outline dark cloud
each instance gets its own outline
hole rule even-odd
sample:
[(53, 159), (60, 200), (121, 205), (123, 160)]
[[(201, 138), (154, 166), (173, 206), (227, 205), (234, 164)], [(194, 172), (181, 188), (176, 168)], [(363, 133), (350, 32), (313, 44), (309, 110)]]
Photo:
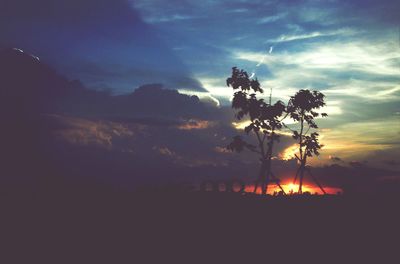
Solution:
[(1, 13), (2, 17), (11, 20), (44, 21), (42, 20), (61, 21), (72, 23), (79, 23), (83, 20), (91, 20), (102, 14), (106, 16), (108, 12), (123, 11), (125, 10), (121, 8), (123, 1), (113, 1), (117, 4), (113, 4), (107, 0), (87, 0), (83, 1), (75, 0), (68, 1), (56, 0), (55, 1), (49, 0), (38, 0), (34, 2), (23, 0), (3, 0)]
[(76, 1), (61, 0), (57, 1), (40, 0), (40, 1), (17, 0), (6, 2), (0, 12), (0, 28), (4, 33), (0, 41), (0, 48), (9, 47), (17, 47), (32, 53), (42, 58), (71, 78), (79, 79), (88, 86), (97, 87), (101, 85), (112, 87), (115, 93), (130, 92), (135, 87), (151, 82), (160, 82), (171, 88), (184, 88), (188, 90), (205, 91), (201, 84), (193, 78), (190, 71), (176, 54), (159, 37), (156, 29), (146, 24), (127, 1), (120, 0), (116, 1), (106, 0), (96, 1), (92, 0)]
[(366, 161), (351, 161), (350, 160), (349, 165), (356, 168), (365, 167), (368, 162)]
[[(145, 184), (175, 182), (200, 182), (205, 179), (218, 179), (243, 178), (249, 183), (253, 182), (259, 165), (255, 156), (248, 153), (239, 154), (222, 151), (232, 137), (239, 132), (231, 126), (233, 114), (229, 107), (220, 108), (203, 103), (198, 97), (181, 94), (174, 90), (166, 90), (159, 84), (151, 84), (140, 87), (130, 94), (116, 95), (86, 89), (79, 81), (71, 81), (59, 75), (52, 69), (28, 54), (15, 50), (9, 50), (1, 53), (0, 67), (2, 120), (3, 126), (1, 157), (6, 165), (1, 167), (2, 175), (2, 186), (9, 186), (10, 182), (15, 183), (22, 182), (34, 186), (56, 182), (85, 183), (99, 182), (129, 188), (135, 188)], [(374, 169), (363, 163), (353, 162), (350, 167), (336, 165), (313, 169), (313, 173), (318, 177), (325, 186), (334, 186), (355, 192), (359, 185), (370, 187), (381, 177), (396, 177), (396, 173), (388, 170)], [(284, 161), (276, 158), (273, 162), (273, 172), (285, 181), (292, 180), (297, 167), (296, 160)], [(293, 143), (288, 136), (282, 136), (277, 153)], [(256, 139), (248, 138), (250, 142)]]
[[(30, 180), (33, 187), (44, 181), (97, 182), (135, 187), (147, 183), (162, 182), (187, 181), (200, 182), (204, 179), (229, 179), (232, 175), (252, 181), (258, 167), (257, 159), (249, 153), (236, 154), (226, 151), (225, 147), (237, 132), (230, 123), (233, 116), (231, 109), (203, 103), (198, 97), (181, 94), (174, 90), (163, 89), (160, 84), (151, 84), (140, 87), (130, 94), (116, 95), (86, 89), (79, 81), (70, 81), (56, 74), (54, 70), (27, 54), (16, 50), (6, 50), (1, 53), (0, 74), (2, 93), (1, 101), (4, 131), (2, 139), (3, 147), (0, 153), (8, 165), (1, 168), (5, 175), (10, 174), (4, 181), (18, 182)], [(42, 175), (57, 175), (57, 178), (47, 178)], [(23, 167), (17, 165), (22, 163), (27, 165)]]
[[(392, 184), (400, 181), (400, 176), (399, 172), (387, 169), (373, 168), (364, 163), (359, 163), (357, 165), (348, 167), (335, 164), (328, 166), (313, 169), (314, 174), (320, 179), (322, 183), (331, 186), (337, 186), (343, 189), (344, 193), (351, 194), (366, 194), (364, 193), (373, 194), (378, 193), (383, 194), (388, 193), (395, 194), (398, 192), (399, 184)], [(358, 165), (363, 164), (362, 166)]]
[(329, 159), (333, 162), (342, 162), (342, 159), (338, 157), (333, 156), (329, 156)]
[[(213, 108), (200, 102), (198, 97), (179, 94), (176, 90), (163, 89), (163, 85), (159, 84), (144, 85), (128, 94), (113, 96), (105, 92), (88, 90), (78, 81), (69, 81), (65, 78), (60, 76), (52, 69), (28, 54), (14, 49), (1, 51), (1, 80), (3, 87), (3, 97), (4, 105), (19, 111), (25, 107), (26, 112), (37, 111), (41, 113), (53, 113), (76, 114), (83, 116), (115, 118), (161, 118), (175, 120), (191, 118), (204, 118), (213, 116)], [(20, 101), (19, 105), (14, 105), (15, 101)]]
[[(198, 97), (181, 94), (174, 90), (163, 89), (158, 83), (142, 86), (130, 94), (114, 96), (106, 93), (88, 90), (78, 81), (70, 81), (58, 75), (52, 69), (28, 54), (15, 50), (6, 50), (0, 53), (1, 113), (3, 123), (1, 156), (7, 165), (1, 168), (5, 187), (7, 181), (16, 182), (24, 181), (37, 184), (42, 181), (49, 181), (44, 175), (56, 175), (71, 181), (105, 181), (111, 184), (129, 183), (131, 188), (146, 182), (162, 182), (185, 178), (185, 174), (193, 176), (193, 180), (202, 173), (206, 175), (227, 174), (222, 172), (228, 168), (225, 158), (213, 150), (236, 131), (226, 123), (218, 121), (223, 115), (218, 107), (202, 103)], [(217, 168), (214, 173), (211, 168)], [(19, 166), (22, 162), (26, 166)]]
[(400, 162), (395, 160), (383, 160), (382, 162), (387, 165), (392, 166), (399, 166), (400, 164)]

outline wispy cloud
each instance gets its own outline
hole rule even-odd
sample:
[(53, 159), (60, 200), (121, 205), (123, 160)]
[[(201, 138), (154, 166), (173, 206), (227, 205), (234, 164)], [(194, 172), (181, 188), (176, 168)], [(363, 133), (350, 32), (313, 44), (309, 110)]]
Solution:
[(199, 17), (187, 15), (177, 14), (173, 14), (175, 15), (163, 16), (159, 17), (159, 16), (150, 17), (146, 17), (145, 20), (147, 22), (152, 24), (159, 23), (172, 22), (177, 21), (194, 19)]
[(276, 15), (268, 16), (263, 17), (258, 20), (257, 23), (258, 24), (264, 24), (274, 22), (279, 20), (287, 16), (288, 13), (286, 12), (282, 13), (280, 13)]
[[(291, 1), (267, 1), (228, 0), (199, 2), (194, 0), (189, 0), (180, 4), (160, 5), (160, 0), (138, 2), (142, 6), (136, 5), (145, 18), (161, 18), (161, 26), (176, 14), (183, 14), (194, 18), (207, 13), (207, 20), (175, 17), (174, 29), (168, 28), (168, 35), (176, 29), (178, 38), (182, 32), (191, 32), (184, 36), (191, 41), (187, 46), (194, 45), (201, 55), (190, 52), (182, 53), (182, 57), (194, 70), (194, 74), (211, 95), (219, 100), (222, 105), (228, 104), (233, 92), (225, 86), (225, 80), (232, 66), (243, 68), (257, 76), (265, 90), (272, 88), (274, 98), (287, 101), (290, 96), (300, 89), (316, 89), (322, 91), (327, 97), (327, 105), (324, 110), (331, 116), (325, 120), (319, 120), (324, 131), (323, 138), (327, 145), (323, 155), (339, 156), (344, 159), (373, 151), (389, 149), (394, 146), (393, 142), (385, 142), (366, 134), (370, 125), (377, 137), (396, 137), (386, 134), (380, 127), (389, 127), (394, 130), (398, 120), (392, 118), (399, 109), (394, 106), (400, 101), (400, 57), (398, 41), (398, 19), (394, 19), (396, 11), (393, 4), (385, 0), (379, 3), (364, 3), (358, 2), (344, 3), (340, 1), (303, 1), (295, 3)], [(217, 47), (219, 51), (211, 55), (205, 53), (210, 45)], [(365, 138), (363, 142), (352, 139)], [(175, 36), (169, 35), (165, 38), (171, 39)], [(347, 128), (350, 132), (344, 137)], [(152, 24), (158, 23), (153, 19)]]
[[(394, 61), (400, 62), (400, 55), (395, 41), (382, 43), (371, 43), (368, 45), (362, 42), (338, 42), (318, 43), (311, 45), (307, 45), (306, 48), (296, 52), (275, 52), (273, 56), (266, 56), (264, 62), (267, 66), (272, 68), (275, 74), (279, 74), (279, 70), (290, 74), (290, 70), (294, 68), (304, 70), (300, 74), (309, 73), (318, 73), (318, 70), (325, 71), (318, 74), (325, 75), (333, 79), (338, 79), (336, 75), (327, 74), (326, 70), (334, 70), (332, 73), (342, 72), (347, 73), (350, 71), (378, 75), (391, 76), (395, 77), (400, 75), (400, 69)], [(238, 50), (231, 53), (238, 59), (259, 63), (259, 58), (266, 55), (262, 53)]]
[(245, 8), (238, 8), (234, 9), (230, 9), (225, 12), (229, 13), (245, 13), (249, 11), (249, 9)]
[(373, 120), (361, 122), (348, 123), (335, 127), (335, 129), (331, 129), (321, 132), (321, 142), (325, 144), (325, 155), (337, 155), (343, 158), (364, 158), (371, 154), (369, 153), (372, 151), (384, 150), (393, 148), (393, 144), (400, 142), (400, 136), (397, 129), (399, 120), (393, 118), (389, 118), (384, 120)]
[(300, 40), (308, 39), (313, 38), (322, 37), (339, 35), (346, 36), (356, 34), (357, 32), (356, 30), (349, 28), (343, 28), (341, 29), (324, 31), (320, 32), (321, 31), (316, 31), (308, 33), (298, 34), (294, 34), (282, 35), (275, 39), (271, 39), (267, 41), (269, 42), (286, 42)]

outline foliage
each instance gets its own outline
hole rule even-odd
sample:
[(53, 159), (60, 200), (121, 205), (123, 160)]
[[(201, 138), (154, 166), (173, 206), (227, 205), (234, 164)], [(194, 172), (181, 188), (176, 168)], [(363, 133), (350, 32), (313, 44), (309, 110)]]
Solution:
[(240, 137), (235, 137), (232, 143), (228, 147), (228, 149), (241, 152), (245, 148), (255, 152), (261, 153), (264, 156), (261, 158), (267, 158), (268, 151), (265, 151), (264, 146), (265, 140), (278, 140), (279, 136), (273, 133), (275, 129), (282, 129), (282, 124), (279, 118), (285, 111), (285, 106), (283, 102), (277, 101), (275, 104), (267, 103), (262, 99), (256, 98), (264, 92), (257, 79), (250, 79), (247, 72), (233, 67), (232, 70), (232, 76), (227, 79), (227, 86), (231, 86), (235, 92), (232, 102), (232, 108), (237, 109), (236, 118), (240, 120), (247, 116), (250, 120), (250, 124), (244, 128), (247, 135), (253, 131), (257, 137), (259, 144), (259, 149), (252, 145), (247, 143)]
[(274, 141), (279, 140), (279, 136), (274, 132), (282, 128), (282, 124), (279, 118), (285, 113), (286, 107), (283, 102), (278, 101), (273, 104), (271, 102), (271, 96), (268, 104), (262, 98), (258, 98), (263, 94), (263, 90), (260, 85), (257, 79), (251, 79), (246, 71), (238, 69), (234, 66), (231, 77), (227, 79), (227, 86), (231, 86), (235, 92), (232, 102), (232, 108), (237, 110), (235, 117), (240, 120), (246, 117), (250, 120), (250, 124), (244, 128), (246, 135), (254, 134), (258, 142), (258, 147), (248, 143), (240, 136), (234, 137), (232, 142), (226, 147), (230, 150), (240, 152), (246, 149), (259, 154), (261, 163), (259, 175), (255, 185), (254, 193), (260, 184), (263, 195), (267, 193), (268, 184), (273, 178), (280, 188), (281, 187), (277, 179), (273, 175), (271, 171), (271, 162), (273, 145)]
[(257, 147), (253, 145), (245, 142), (242, 138), (241, 136), (235, 136), (232, 141), (227, 147), (228, 150), (239, 152), (243, 151), (244, 148), (246, 148), (251, 151), (256, 152), (257, 152), (256, 148)]
[(317, 156), (319, 155), (319, 150), (324, 146), (318, 142), (319, 133), (315, 132), (308, 134), (310, 129), (316, 130), (318, 127), (314, 119), (318, 117), (326, 117), (327, 113), (319, 113), (316, 111), (325, 105), (324, 96), (321, 92), (305, 90), (301, 90), (290, 98), (287, 108), (288, 115), (294, 120), (299, 123), (300, 127), (299, 130), (295, 130), (291, 129), (293, 138), (298, 141), (299, 147), (299, 156), (295, 155), (300, 164), (295, 179), (300, 175), (299, 193), (302, 193), (302, 185), (308, 157)]
[[(320, 144), (318, 138), (319, 134), (316, 132), (314, 132), (309, 135), (306, 135), (310, 129), (317, 129), (318, 127), (315, 122), (315, 118), (320, 116), (325, 117), (328, 115), (325, 113), (319, 113), (315, 111), (321, 107), (325, 106), (324, 96), (321, 92), (315, 91), (305, 90), (301, 90), (290, 98), (287, 108), (287, 112), (292, 119), (300, 123), (300, 127), (299, 131), (292, 130), (294, 139), (299, 141), (300, 157), (300, 161), (306, 158), (315, 155), (319, 155), (319, 150), (323, 145)], [(308, 126), (307, 130), (305, 131), (306, 126)]]
[[(317, 156), (323, 145), (319, 143), (319, 134), (315, 131), (318, 127), (314, 119), (320, 116), (325, 118), (327, 113), (320, 113), (316, 111), (325, 105), (324, 96), (321, 92), (300, 89), (295, 95), (290, 98), (287, 107), (281, 100), (271, 104), (271, 95), (268, 103), (259, 97), (263, 94), (263, 90), (260, 85), (257, 79), (251, 79), (246, 71), (233, 67), (231, 76), (227, 79), (226, 84), (234, 89), (234, 96), (232, 102), (232, 108), (238, 111), (234, 114), (239, 121), (248, 117), (250, 124), (243, 129), (247, 135), (254, 134), (258, 142), (258, 146), (247, 143), (241, 136), (235, 136), (227, 148), (232, 151), (240, 152), (246, 149), (259, 154), (261, 162), (260, 174), (255, 186), (255, 192), (259, 183), (261, 183), (262, 192), (265, 194), (268, 183), (272, 175), (271, 168), (272, 151), (274, 142), (280, 140), (275, 130), (281, 130), (283, 125), (292, 131), (292, 137), (299, 142), (299, 156), (295, 155), (300, 164), (295, 180), (300, 176), (299, 194), (302, 192), (302, 184), (307, 161), (307, 157)], [(299, 130), (291, 129), (281, 121), (288, 116), (299, 124)]]
[[(312, 128), (318, 128), (313, 119), (321, 115), (314, 110), (316, 110), (324, 106), (325, 106), (324, 98), (325, 96), (321, 92), (315, 91), (304, 90), (300, 90), (300, 91), (290, 98), (288, 105), (287, 110), (289, 114), (292, 119), (299, 122), (303, 120)], [(327, 114), (322, 112), (321, 116), (325, 117)]]

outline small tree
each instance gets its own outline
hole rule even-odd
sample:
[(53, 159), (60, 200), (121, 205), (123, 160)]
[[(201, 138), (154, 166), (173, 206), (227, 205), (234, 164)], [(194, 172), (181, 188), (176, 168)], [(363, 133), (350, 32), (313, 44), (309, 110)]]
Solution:
[[(318, 127), (314, 119), (319, 116), (326, 117), (326, 113), (319, 114), (316, 110), (324, 106), (325, 106), (324, 96), (321, 92), (305, 90), (301, 90), (290, 98), (287, 108), (287, 112), (292, 119), (299, 123), (299, 130), (295, 130), (291, 129), (293, 138), (298, 141), (299, 147), (299, 156), (295, 155), (295, 156), (299, 163), (299, 167), (295, 175), (294, 183), (299, 177), (299, 188), (298, 193), (302, 194), (302, 188), (305, 170), (307, 163), (307, 158), (315, 155), (319, 155), (319, 151), (323, 146), (318, 141), (319, 134), (315, 131)], [(314, 179), (319, 187), (324, 191), (321, 185)], [(313, 132), (309, 134), (310, 130), (314, 130)]]
[(260, 168), (258, 178), (255, 185), (254, 192), (257, 191), (259, 184), (261, 185), (262, 194), (266, 194), (269, 183), (273, 177), (279, 187), (279, 182), (273, 175), (271, 171), (271, 163), (274, 141), (280, 140), (275, 131), (282, 128), (281, 120), (277, 119), (285, 112), (285, 106), (280, 100), (271, 105), (271, 96), (268, 104), (262, 99), (256, 97), (264, 92), (257, 79), (251, 79), (246, 71), (237, 69), (235, 66), (232, 70), (232, 76), (227, 79), (227, 86), (231, 86), (235, 92), (232, 102), (232, 108), (238, 110), (235, 116), (239, 121), (247, 116), (250, 120), (250, 124), (245, 129), (246, 134), (254, 133), (258, 142), (257, 146), (248, 143), (240, 136), (234, 137), (232, 142), (226, 147), (230, 150), (240, 152), (247, 149), (258, 154), (260, 158)]

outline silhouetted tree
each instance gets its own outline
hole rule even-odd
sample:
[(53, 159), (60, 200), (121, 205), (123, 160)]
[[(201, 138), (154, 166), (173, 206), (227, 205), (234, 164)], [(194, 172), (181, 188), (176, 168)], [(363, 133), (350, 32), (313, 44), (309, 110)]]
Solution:
[[(298, 141), (299, 147), (299, 156), (295, 155), (299, 163), (299, 167), (295, 176), (294, 183), (299, 177), (299, 188), (298, 192), (302, 193), (303, 178), (307, 163), (307, 158), (315, 155), (319, 155), (319, 151), (323, 146), (318, 139), (319, 135), (316, 131), (318, 127), (314, 119), (319, 116), (326, 117), (327, 113), (319, 113), (315, 111), (325, 105), (324, 96), (320, 91), (301, 90), (290, 98), (287, 108), (288, 115), (300, 125), (298, 130), (291, 129), (293, 138)], [(322, 186), (314, 179), (319, 187), (323, 190)], [(309, 133), (311, 129), (313, 132)]]
[(256, 97), (264, 92), (257, 79), (253, 79), (249, 77), (247, 72), (233, 67), (231, 77), (227, 79), (227, 86), (231, 86), (235, 92), (232, 102), (232, 108), (238, 110), (235, 116), (239, 121), (247, 116), (250, 120), (250, 124), (244, 129), (246, 134), (254, 133), (257, 139), (258, 145), (256, 146), (248, 143), (240, 136), (234, 137), (232, 142), (226, 147), (230, 150), (240, 152), (246, 149), (259, 154), (261, 164), (257, 181), (255, 185), (254, 192), (258, 189), (258, 185), (261, 184), (262, 194), (266, 194), (269, 183), (273, 178), (280, 187), (278, 181), (271, 172), (271, 160), (273, 152), (274, 141), (279, 140), (279, 136), (275, 132), (283, 127), (280, 118), (285, 110), (285, 106), (283, 102), (279, 101), (271, 105), (271, 96), (268, 104), (262, 99)]

